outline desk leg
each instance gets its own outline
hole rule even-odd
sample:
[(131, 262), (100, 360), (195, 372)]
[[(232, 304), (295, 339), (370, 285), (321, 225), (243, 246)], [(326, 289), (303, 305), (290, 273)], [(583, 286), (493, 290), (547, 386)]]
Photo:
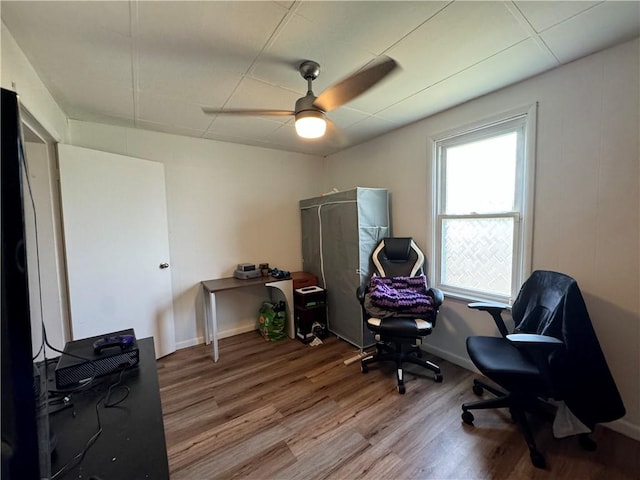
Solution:
[(217, 362), (219, 358), (218, 342), (217, 325), (216, 300), (214, 292), (210, 292), (205, 288), (203, 286), (203, 291), (205, 311), (205, 344), (213, 343), (213, 358), (214, 362)]
[(289, 279), (287, 280), (282, 280), (265, 283), (265, 286), (275, 288), (281, 291), (284, 295), (286, 301), (287, 315), (287, 334), (291, 339), (295, 338), (294, 315), (293, 309), (294, 304), (293, 293), (293, 281)]

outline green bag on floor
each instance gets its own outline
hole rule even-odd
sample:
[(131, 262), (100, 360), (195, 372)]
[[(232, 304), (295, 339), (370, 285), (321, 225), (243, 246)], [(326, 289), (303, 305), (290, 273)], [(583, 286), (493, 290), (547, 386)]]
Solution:
[(286, 305), (284, 301), (281, 301), (275, 304), (270, 302), (264, 302), (259, 311), (258, 322), (258, 329), (261, 334), (266, 340), (273, 341), (282, 339), (286, 337), (285, 327), (286, 323)]

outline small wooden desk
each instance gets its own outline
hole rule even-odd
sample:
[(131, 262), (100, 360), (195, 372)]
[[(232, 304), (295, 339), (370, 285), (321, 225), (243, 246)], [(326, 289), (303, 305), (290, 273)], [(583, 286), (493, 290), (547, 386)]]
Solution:
[(293, 282), (291, 278), (280, 280), (269, 277), (259, 277), (251, 279), (241, 280), (234, 277), (225, 278), (202, 281), (204, 304), (205, 332), (205, 344), (213, 343), (213, 358), (216, 363), (219, 359), (216, 302), (216, 293), (221, 291), (262, 285), (280, 290), (284, 295), (286, 303), (287, 322), (286, 326), (287, 334), (290, 338), (294, 338), (295, 334), (294, 330), (293, 313)]

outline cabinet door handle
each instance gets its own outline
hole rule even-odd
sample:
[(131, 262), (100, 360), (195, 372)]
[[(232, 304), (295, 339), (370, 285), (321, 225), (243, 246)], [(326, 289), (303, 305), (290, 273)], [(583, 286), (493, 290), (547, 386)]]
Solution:
[(169, 268), (169, 263), (164, 262), (159, 265), (160, 270), (161, 269), (164, 269)]

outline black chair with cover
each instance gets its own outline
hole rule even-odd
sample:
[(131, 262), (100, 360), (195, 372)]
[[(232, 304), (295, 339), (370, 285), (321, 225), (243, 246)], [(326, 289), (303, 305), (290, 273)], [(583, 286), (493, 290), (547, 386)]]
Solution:
[(588, 435), (598, 423), (612, 421), (624, 416), (625, 409), (594, 330), (581, 293), (575, 280), (565, 274), (549, 271), (535, 271), (523, 285), (511, 309), (515, 328), (510, 335), (501, 315), (509, 306), (495, 303), (471, 303), (470, 308), (489, 313), (495, 322), (501, 336), (469, 336), (466, 342), (469, 357), (484, 376), (496, 383), (498, 387), (475, 378), (473, 385), (473, 392), (481, 396), (485, 390), (493, 394), (494, 398), (462, 404), (462, 420), (467, 424), (473, 425), (474, 417), (470, 410), (480, 409), (509, 408), (512, 420), (518, 424), (528, 446), (532, 463), (538, 468), (546, 468), (545, 458), (537, 449), (527, 418), (527, 412), (553, 414), (553, 433), (556, 438), (578, 435), (582, 446), (589, 451), (597, 447)]
[(421, 358), (422, 354), (420, 346), (423, 337), (430, 334), (435, 325), (438, 311), (444, 297), (440, 290), (427, 287), (426, 278), (423, 271), (424, 255), (410, 237), (383, 238), (374, 251), (371, 257), (374, 272), (366, 288), (359, 288), (357, 294), (362, 306), (367, 327), (374, 334), (376, 341), (376, 352), (361, 359), (361, 371), (366, 374), (371, 363), (382, 361), (392, 361), (396, 363), (397, 381), (397, 389), (400, 394), (405, 393), (403, 373), (403, 363), (411, 363), (422, 366), (432, 371), (436, 382), (442, 382), (441, 369), (432, 362)]

